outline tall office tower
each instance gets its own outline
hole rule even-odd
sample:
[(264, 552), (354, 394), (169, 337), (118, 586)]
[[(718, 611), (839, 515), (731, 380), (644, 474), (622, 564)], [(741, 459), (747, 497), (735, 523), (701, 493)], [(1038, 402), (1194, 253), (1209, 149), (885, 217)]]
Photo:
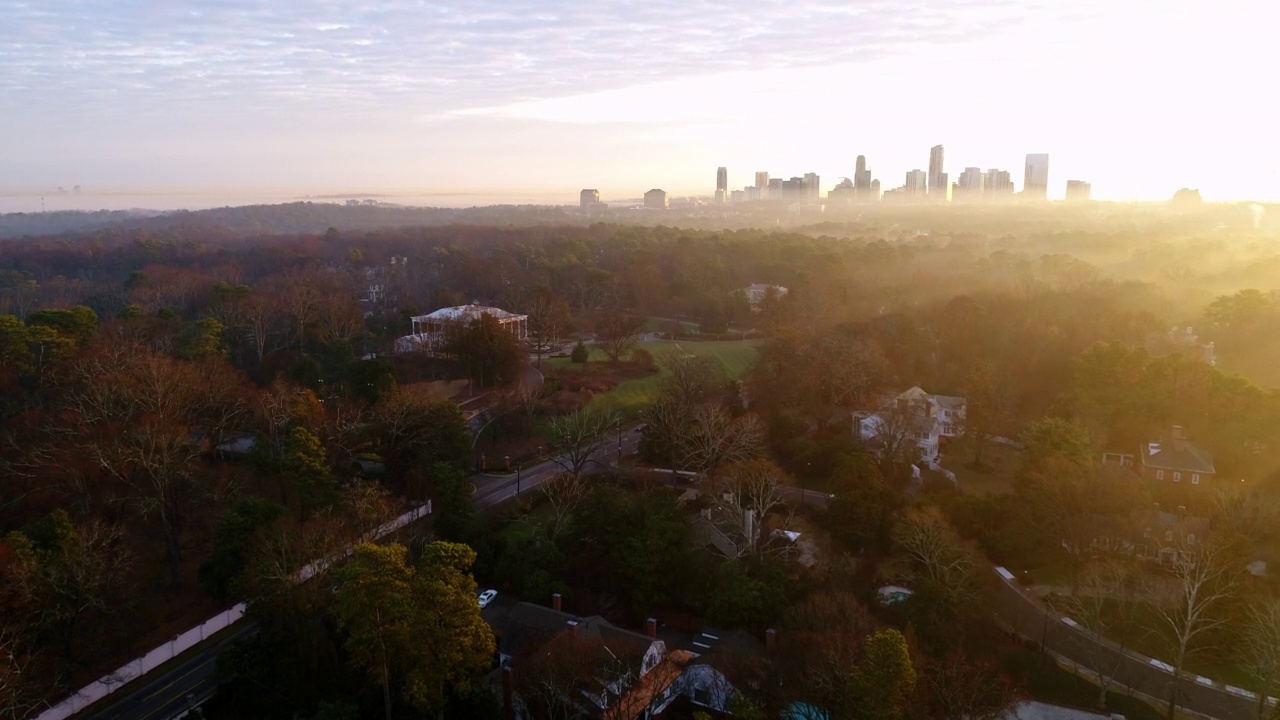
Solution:
[(805, 204), (819, 204), (820, 200), (820, 177), (815, 173), (806, 173), (803, 178), (804, 184), (804, 198), (800, 201)]
[(994, 168), (987, 171), (984, 183), (984, 194), (992, 197), (1012, 195), (1013, 191), (1013, 187), (1009, 171), (1002, 171)]
[(871, 183), (872, 181), (871, 170), (866, 167), (866, 160), (864, 156), (858, 155), (856, 163), (856, 171), (853, 178), (854, 192), (853, 196), (854, 202), (866, 202), (871, 200)]
[(870, 182), (870, 201), (877, 202), (881, 199), (881, 182), (877, 179)]
[(1091, 199), (1091, 184), (1085, 181), (1069, 180), (1066, 185), (1066, 199), (1069, 201), (1087, 201)]
[(768, 198), (769, 174), (767, 171), (757, 171), (755, 174), (755, 186), (758, 192), (757, 200), (764, 200)]
[(858, 180), (867, 169), (865, 156), (859, 154), (856, 159), (856, 163), (855, 174), (853, 179), (853, 183), (856, 188), (858, 185)]
[(906, 172), (906, 178), (904, 188), (905, 194), (913, 199), (925, 196), (927, 192), (927, 177), (925, 172), (918, 169)]
[(600, 204), (600, 198), (598, 190), (594, 189), (583, 189), (580, 193), (580, 204), (581, 208), (590, 208)]
[(1047, 198), (1049, 163), (1049, 154), (1027, 154), (1026, 159), (1024, 176), (1023, 197), (1028, 199), (1043, 200)]
[(716, 180), (716, 187), (717, 195), (723, 195), (727, 196), (728, 192), (727, 169), (726, 167), (720, 167), (717, 169)]
[(955, 201), (974, 201), (980, 198), (984, 190), (985, 184), (985, 176), (979, 167), (968, 167), (960, 174), (954, 195)]
[(650, 209), (666, 209), (668, 206), (668, 197), (666, 192), (660, 189), (651, 189), (644, 194), (643, 201), (643, 207)]
[(720, 190), (716, 190), (714, 200), (715, 204), (726, 204), (728, 195), (725, 190)]
[(928, 186), (927, 191), (929, 195), (945, 201), (946, 197), (947, 183), (943, 172), (944, 158), (944, 150), (942, 145), (931, 147), (928, 176)]

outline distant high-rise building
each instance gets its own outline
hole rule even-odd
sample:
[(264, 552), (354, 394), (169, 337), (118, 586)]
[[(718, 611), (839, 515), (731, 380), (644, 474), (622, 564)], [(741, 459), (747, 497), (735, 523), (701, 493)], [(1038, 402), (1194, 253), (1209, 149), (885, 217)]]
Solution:
[(866, 165), (866, 160), (863, 155), (857, 156), (855, 176), (852, 179), (855, 190), (854, 197), (854, 202), (867, 202), (873, 199), (871, 196), (872, 175), (871, 171)]
[(717, 192), (727, 194), (728, 190), (727, 167), (720, 167), (717, 169), (716, 180), (716, 188)]
[(757, 200), (765, 200), (768, 196), (768, 189), (770, 185), (769, 173), (766, 171), (757, 171), (755, 174), (755, 186), (758, 192)]
[(1047, 198), (1049, 166), (1049, 154), (1027, 154), (1026, 159), (1024, 176), (1023, 197), (1030, 199), (1042, 200)]
[(944, 149), (942, 145), (937, 145), (931, 148), (929, 165), (927, 193), (931, 196), (936, 196), (936, 199), (945, 200), (947, 192), (947, 180), (943, 170), (944, 164)]
[(881, 195), (881, 185), (880, 180), (876, 179), (871, 181), (870, 186), (870, 201), (875, 202), (879, 202)]
[(666, 209), (668, 206), (668, 199), (667, 194), (664, 190), (658, 189), (652, 189), (645, 193), (643, 203), (644, 207), (650, 209)]
[(1069, 201), (1087, 201), (1091, 199), (1091, 183), (1077, 180), (1068, 180), (1066, 186), (1066, 199)]
[(867, 171), (866, 162), (866, 158), (862, 155), (858, 155), (856, 161), (855, 174), (853, 180), (854, 186), (858, 187), (858, 179), (862, 177), (863, 173)]
[(990, 197), (995, 197), (1009, 195), (1013, 194), (1013, 186), (1009, 172), (992, 168), (988, 170), (985, 176), (984, 183), (984, 194)]
[(981, 169), (976, 167), (967, 167), (960, 175), (953, 196), (956, 201), (974, 201), (980, 199), (985, 189), (985, 176)]
[(927, 177), (925, 172), (919, 169), (915, 169), (906, 173), (906, 178), (904, 187), (905, 195), (913, 197), (924, 197), (927, 193)]
[(600, 196), (598, 190), (594, 189), (583, 189), (580, 193), (580, 206), (583, 208), (590, 208), (600, 204)]
[(744, 190), (733, 190), (730, 194), (730, 203), (736, 204), (744, 202), (746, 198), (746, 193), (749, 191), (754, 190), (754, 188), (747, 188)]
[(830, 204), (837, 205), (844, 205), (853, 204), (856, 196), (857, 190), (853, 182), (848, 178), (842, 178), (840, 182), (828, 193), (827, 199)]
[(804, 188), (804, 196), (801, 202), (805, 204), (819, 204), (821, 199), (820, 194), (820, 177), (815, 173), (807, 173), (803, 176)]

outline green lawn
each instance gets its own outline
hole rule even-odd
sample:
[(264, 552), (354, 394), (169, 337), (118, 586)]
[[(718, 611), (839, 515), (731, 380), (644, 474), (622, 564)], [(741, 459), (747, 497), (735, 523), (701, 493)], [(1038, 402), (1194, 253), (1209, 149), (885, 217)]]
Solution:
[[(730, 341), (676, 342), (662, 341), (642, 343), (638, 345), (651, 353), (659, 361), (666, 356), (680, 352), (715, 358), (723, 368), (724, 376), (729, 379), (740, 379), (755, 363), (759, 355), (760, 340)], [(591, 404), (597, 407), (612, 407), (628, 417), (633, 416), (653, 401), (665, 371), (661, 371), (646, 377), (623, 381), (613, 389), (594, 398)], [(605, 361), (604, 354), (594, 349), (590, 361)], [(558, 358), (554, 361), (568, 365), (568, 358)]]
[[(745, 341), (707, 342), (655, 342), (641, 344), (659, 361), (665, 356), (681, 352), (701, 356), (714, 357), (720, 364), (727, 379), (740, 379), (755, 362), (759, 355), (760, 340)], [(666, 373), (661, 371), (647, 377), (624, 381), (612, 390), (593, 399), (591, 405), (615, 408), (625, 416), (633, 416), (654, 400), (661, 382)]]

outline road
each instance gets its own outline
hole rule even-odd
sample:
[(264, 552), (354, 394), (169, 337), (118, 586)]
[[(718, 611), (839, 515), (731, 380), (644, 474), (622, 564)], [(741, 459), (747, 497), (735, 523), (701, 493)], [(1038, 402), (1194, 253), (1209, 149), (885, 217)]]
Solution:
[(214, 674), (218, 654), (236, 642), (252, 635), (258, 627), (251, 623), (240, 628), (226, 638), (184, 661), (169, 671), (147, 682), (118, 702), (90, 716), (94, 720), (168, 720), (210, 697), (216, 689)]
[[(1033, 642), (1042, 643), (1045, 649), (1086, 668), (1102, 667), (1105, 671), (1115, 668), (1113, 683), (1119, 686), (1115, 691), (1124, 692), (1125, 687), (1163, 701), (1168, 695), (1173, 674), (1162, 663), (1133, 653), (1121, 653), (1119, 647), (1109, 641), (1095, 642), (1092, 635), (1064, 621), (1058, 614), (1047, 612), (1044, 606), (1010, 580), (1002, 579), (994, 610), (999, 618)], [(1207, 716), (1224, 720), (1254, 720), (1257, 716), (1257, 698), (1245, 690), (1214, 683), (1206, 678), (1190, 675), (1180, 681), (1178, 691), (1180, 707)]]

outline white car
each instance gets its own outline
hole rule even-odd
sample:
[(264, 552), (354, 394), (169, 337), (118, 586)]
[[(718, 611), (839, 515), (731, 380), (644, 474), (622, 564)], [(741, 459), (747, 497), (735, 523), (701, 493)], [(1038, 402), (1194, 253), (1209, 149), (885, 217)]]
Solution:
[(488, 589), (480, 593), (478, 600), (479, 607), (484, 608), (493, 601), (497, 594), (496, 589)]

